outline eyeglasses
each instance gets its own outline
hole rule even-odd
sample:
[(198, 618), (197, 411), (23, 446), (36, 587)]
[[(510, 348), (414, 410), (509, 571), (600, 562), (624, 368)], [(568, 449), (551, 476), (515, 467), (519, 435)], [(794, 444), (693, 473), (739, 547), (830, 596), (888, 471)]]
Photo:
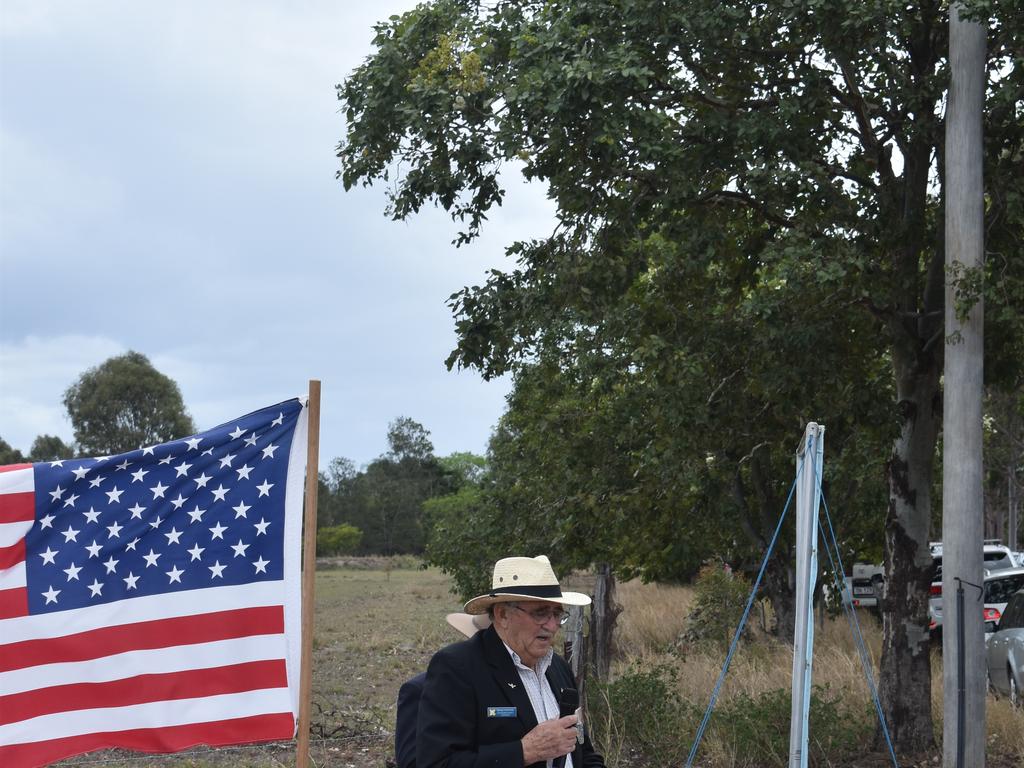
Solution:
[(559, 608), (541, 608), (533, 610), (528, 610), (523, 608), (516, 604), (510, 606), (524, 613), (532, 619), (537, 625), (543, 625), (553, 619), (561, 626), (565, 624), (569, 618), (568, 613)]

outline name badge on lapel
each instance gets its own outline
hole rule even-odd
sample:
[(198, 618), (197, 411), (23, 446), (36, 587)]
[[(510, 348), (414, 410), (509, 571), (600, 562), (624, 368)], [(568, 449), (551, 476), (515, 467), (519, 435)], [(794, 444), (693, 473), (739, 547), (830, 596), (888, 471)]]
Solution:
[(487, 707), (486, 714), (488, 718), (513, 718), (517, 716), (517, 707)]

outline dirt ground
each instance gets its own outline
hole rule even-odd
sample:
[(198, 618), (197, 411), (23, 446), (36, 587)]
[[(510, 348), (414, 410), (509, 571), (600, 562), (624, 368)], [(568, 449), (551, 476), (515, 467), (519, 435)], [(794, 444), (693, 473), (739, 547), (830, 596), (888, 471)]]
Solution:
[[(322, 562), (318, 566), (314, 657), (311, 759), (316, 768), (393, 768), (393, 730), (397, 692), (402, 682), (423, 669), (436, 649), (459, 638), (443, 619), (447, 613), (460, 609), (456, 599), (448, 592), (449, 579), (437, 571), (414, 568), (387, 570), (385, 560), (345, 562)], [(294, 742), (215, 749), (203, 748), (166, 756), (151, 756), (115, 751), (98, 752), (63, 761), (62, 766), (98, 766), (105, 768), (276, 768), (295, 765)], [(847, 764), (829, 766), (833, 768), (885, 768), (893, 764), (888, 754), (864, 754)], [(941, 752), (902, 761), (901, 768), (930, 768), (942, 766)], [(994, 754), (987, 756), (987, 768), (1020, 768), (1019, 759)], [(698, 757), (697, 764), (712, 768)]]

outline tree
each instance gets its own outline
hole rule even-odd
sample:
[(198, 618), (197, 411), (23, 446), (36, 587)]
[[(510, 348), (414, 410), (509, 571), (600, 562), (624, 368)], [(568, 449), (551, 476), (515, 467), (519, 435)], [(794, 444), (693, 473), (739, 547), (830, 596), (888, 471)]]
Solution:
[(428, 431), (419, 423), (409, 417), (400, 417), (390, 423), (388, 429), (388, 451), (358, 472), (348, 459), (334, 459), (326, 477), (321, 477), (321, 498), (327, 498), (327, 512), (320, 517), (332, 525), (346, 523), (357, 527), (363, 534), (359, 546), (362, 553), (384, 554), (421, 553), (424, 547), (425, 537), (422, 505), (427, 498), (452, 492), (461, 480), (434, 457)]
[(73, 447), (65, 444), (61, 438), (57, 436), (43, 434), (36, 437), (30, 449), (30, 456), (32, 461), (37, 462), (53, 461), (73, 458), (75, 454)]
[(0, 465), (19, 464), (25, 463), (29, 460), (20, 452), (4, 440), (0, 437)]
[[(881, 673), (883, 708), (899, 750), (910, 754), (933, 746), (927, 623), (930, 533), (943, 349), (942, 107), (948, 75), (946, 10), (938, 1), (907, 5), (890, 0), (774, 3), (742, 2), (511, 2), (489, 5), (467, 0), (438, 0), (377, 26), (376, 52), (338, 88), (346, 110), (347, 134), (339, 149), (345, 186), (389, 179), (390, 214), (400, 219), (435, 201), (465, 225), (458, 242), (472, 239), (503, 194), (500, 174), (510, 159), (520, 163), (525, 177), (543, 181), (558, 209), (558, 229), (548, 238), (509, 247), (519, 267), (451, 297), (459, 339), (448, 365), (476, 367), (487, 378), (547, 360), (583, 372), (610, 356), (608, 386), (702, 366), (703, 357), (673, 359), (674, 342), (702, 335), (701, 316), (717, 319), (734, 306), (734, 296), (749, 296), (764, 326), (749, 326), (731, 373), (723, 362), (691, 399), (716, 402), (720, 388), (745, 378), (749, 354), (766, 385), (748, 384), (750, 397), (697, 410), (708, 433), (721, 423), (749, 425), (746, 451), (736, 438), (717, 452), (752, 480), (756, 465), (758, 403), (785, 403), (784, 396), (807, 391), (790, 385), (815, 370), (813, 364), (787, 364), (769, 348), (787, 330), (819, 341), (831, 326), (848, 354), (838, 373), (860, 372), (849, 391), (830, 379), (821, 422), (842, 418), (843, 396), (889, 404), (886, 422), (868, 420), (867, 431), (890, 436), (884, 529), (887, 580)], [(985, 290), (986, 368), (992, 386), (1010, 389), (1022, 379), (1013, 341), (1024, 333), (1024, 270), (1019, 248), (1024, 214), (1024, 131), (1020, 119), (1022, 19), (1011, 2), (966, 2), (968, 12), (991, 13), (985, 163), (989, 258), (983, 282), (975, 272), (955, 276), (967, 300)], [(629, 325), (631, 298), (639, 290), (656, 302), (647, 318), (673, 333), (637, 334), (651, 322)], [(676, 400), (644, 402), (666, 410), (660, 421), (687, 430), (694, 424)], [(654, 450), (637, 456), (645, 472), (674, 450)], [(693, 306), (685, 291), (694, 275), (704, 280)], [(790, 322), (810, 305), (818, 310), (807, 326)], [(778, 467), (778, 440), (763, 469)], [(665, 429), (663, 440), (674, 444), (681, 431)], [(718, 278), (724, 297), (706, 289)], [(670, 291), (657, 312), (657, 291)]]
[(186, 436), (196, 431), (192, 420), (185, 408), (179, 388), (175, 382), (155, 369), (144, 355), (131, 351), (126, 354), (110, 358), (100, 365), (86, 371), (64, 394), (64, 402), (73, 426), (75, 439), (81, 452), (92, 455), (120, 453)]

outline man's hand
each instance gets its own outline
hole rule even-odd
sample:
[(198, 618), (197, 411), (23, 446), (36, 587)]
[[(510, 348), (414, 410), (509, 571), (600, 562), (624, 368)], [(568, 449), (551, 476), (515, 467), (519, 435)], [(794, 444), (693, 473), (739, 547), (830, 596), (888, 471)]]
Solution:
[(522, 745), (525, 765), (556, 758), (567, 754), (575, 748), (577, 732), (575, 728), (578, 719), (574, 714), (562, 718), (546, 721), (540, 724), (526, 734), (522, 740)]

